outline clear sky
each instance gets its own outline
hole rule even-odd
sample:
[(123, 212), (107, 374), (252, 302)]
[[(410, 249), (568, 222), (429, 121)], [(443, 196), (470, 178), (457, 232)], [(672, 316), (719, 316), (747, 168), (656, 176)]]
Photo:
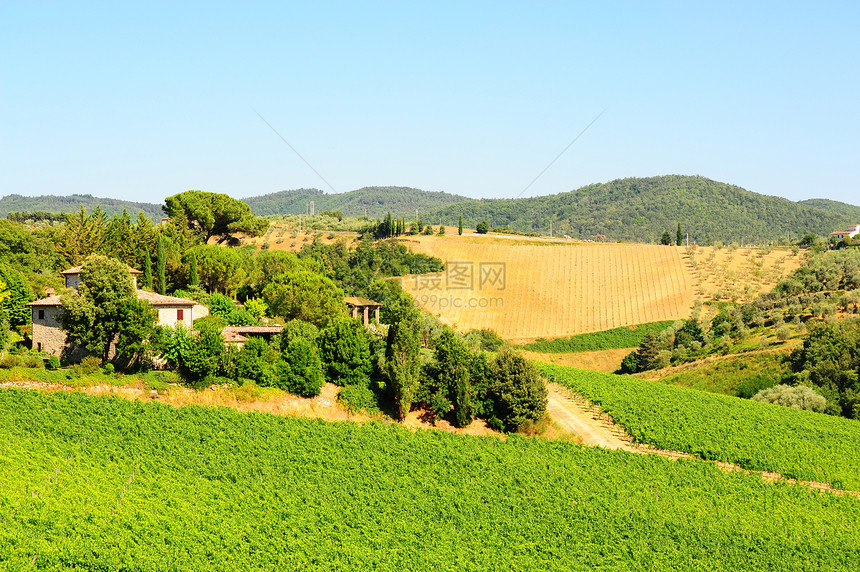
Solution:
[[(860, 2), (383, 2), (374, 4), (315, 2), (46, 2), (0, 1), (0, 194), (85, 194), (160, 203), (164, 197), (193, 188), (242, 197), (304, 187), (341, 192), (372, 185), (402, 185), (478, 197), (515, 198), (599, 113), (606, 111), (523, 195), (552, 194), (623, 177), (691, 173), (794, 200), (818, 197), (860, 203)], [(314, 167), (310, 169), (258, 116), (255, 109)]]

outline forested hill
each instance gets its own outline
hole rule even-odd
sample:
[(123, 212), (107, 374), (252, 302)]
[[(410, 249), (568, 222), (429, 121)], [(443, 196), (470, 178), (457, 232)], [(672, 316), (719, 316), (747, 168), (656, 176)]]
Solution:
[(363, 188), (345, 193), (327, 194), (317, 189), (302, 189), (285, 191), (241, 199), (250, 206), (253, 212), (259, 216), (265, 216), (281, 214), (306, 214), (310, 200), (314, 202), (314, 209), (317, 214), (324, 211), (339, 211), (348, 216), (361, 216), (366, 215), (372, 218), (382, 218), (389, 212), (396, 217), (414, 217), (417, 208), (422, 219), (430, 211), (449, 205), (468, 200), (464, 197), (442, 192), (425, 191), (408, 187), (376, 187)]
[(828, 199), (809, 199), (798, 202), (800, 204), (817, 208), (849, 217), (854, 221), (850, 224), (860, 224), (860, 206), (853, 205)]
[(119, 214), (126, 209), (133, 220), (139, 211), (143, 211), (153, 222), (158, 222), (164, 216), (160, 204), (127, 201), (108, 198), (100, 198), (87, 194), (76, 194), (65, 196), (48, 195), (29, 197), (16, 194), (12, 194), (0, 198), (0, 217), (6, 217), (9, 212), (29, 212), (40, 211), (52, 213), (69, 212), (78, 211), (82, 205), (90, 212), (98, 206), (109, 215)]
[(474, 228), (479, 221), (487, 221), (491, 228), (506, 227), (516, 231), (548, 233), (551, 220), (555, 236), (567, 234), (575, 238), (592, 239), (602, 234), (608, 240), (643, 242), (657, 242), (665, 230), (674, 237), (678, 222), (689, 235), (691, 243), (707, 244), (712, 241), (758, 243), (770, 240), (795, 240), (805, 233), (827, 234), (855, 221), (847, 215), (791, 201), (784, 198), (761, 195), (739, 187), (696, 176), (667, 175), (647, 178), (629, 178), (585, 186), (577, 190), (556, 195), (521, 199), (493, 199), (471, 200), (444, 207), (433, 213), (431, 220), (441, 220), (450, 225), (456, 224), (462, 214), (465, 226)]

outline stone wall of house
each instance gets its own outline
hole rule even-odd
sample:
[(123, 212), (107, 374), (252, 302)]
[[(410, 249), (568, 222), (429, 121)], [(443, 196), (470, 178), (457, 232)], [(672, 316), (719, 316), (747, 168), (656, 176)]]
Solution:
[(193, 327), (193, 320), (208, 315), (210, 310), (207, 307), (200, 304), (196, 304), (193, 306), (181, 305), (157, 306), (158, 318), (158, 325), (174, 327), (179, 323), (178, 314), (177, 310), (183, 310), (182, 324), (189, 329)]
[[(51, 355), (60, 356), (66, 344), (66, 334), (63, 330), (59, 321), (60, 306), (36, 306), (32, 308), (33, 312), (32, 321), (32, 340), (34, 349), (43, 351)], [(39, 311), (45, 312), (43, 319), (39, 319)]]
[(208, 307), (201, 304), (195, 304), (192, 308), (192, 321), (202, 317), (208, 316), (210, 312)]

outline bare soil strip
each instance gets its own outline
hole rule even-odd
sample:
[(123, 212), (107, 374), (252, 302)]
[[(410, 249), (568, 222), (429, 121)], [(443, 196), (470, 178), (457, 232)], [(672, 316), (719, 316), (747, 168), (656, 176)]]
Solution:
[[(548, 404), (547, 409), (550, 415), (559, 425), (580, 437), (584, 445), (598, 446), (610, 449), (618, 449), (643, 454), (654, 454), (673, 459), (681, 458), (702, 460), (685, 452), (658, 449), (649, 445), (634, 443), (632, 437), (622, 428), (614, 423), (609, 416), (599, 408), (561, 385), (547, 382)], [(731, 463), (712, 462), (726, 472), (743, 472), (749, 474), (758, 474), (767, 482), (783, 481), (790, 484), (795, 484), (839, 495), (849, 495), (860, 499), (860, 492), (832, 488), (825, 483), (784, 478), (780, 473), (749, 470)]]

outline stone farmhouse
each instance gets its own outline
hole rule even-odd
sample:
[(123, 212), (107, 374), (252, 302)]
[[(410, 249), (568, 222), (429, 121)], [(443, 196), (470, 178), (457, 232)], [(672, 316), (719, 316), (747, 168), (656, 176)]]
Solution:
[[(67, 337), (59, 320), (61, 309), (61, 296), (53, 295), (27, 304), (32, 308), (32, 336), (33, 348), (59, 357), (67, 346)], [(141, 272), (129, 268), (138, 299), (147, 301), (158, 312), (157, 324), (173, 327), (180, 322), (191, 330), (194, 320), (209, 314), (209, 308), (193, 300), (162, 295), (143, 290), (137, 289), (137, 276)], [(76, 290), (80, 282), (81, 267), (73, 267), (62, 272), (65, 278), (65, 286)]]

